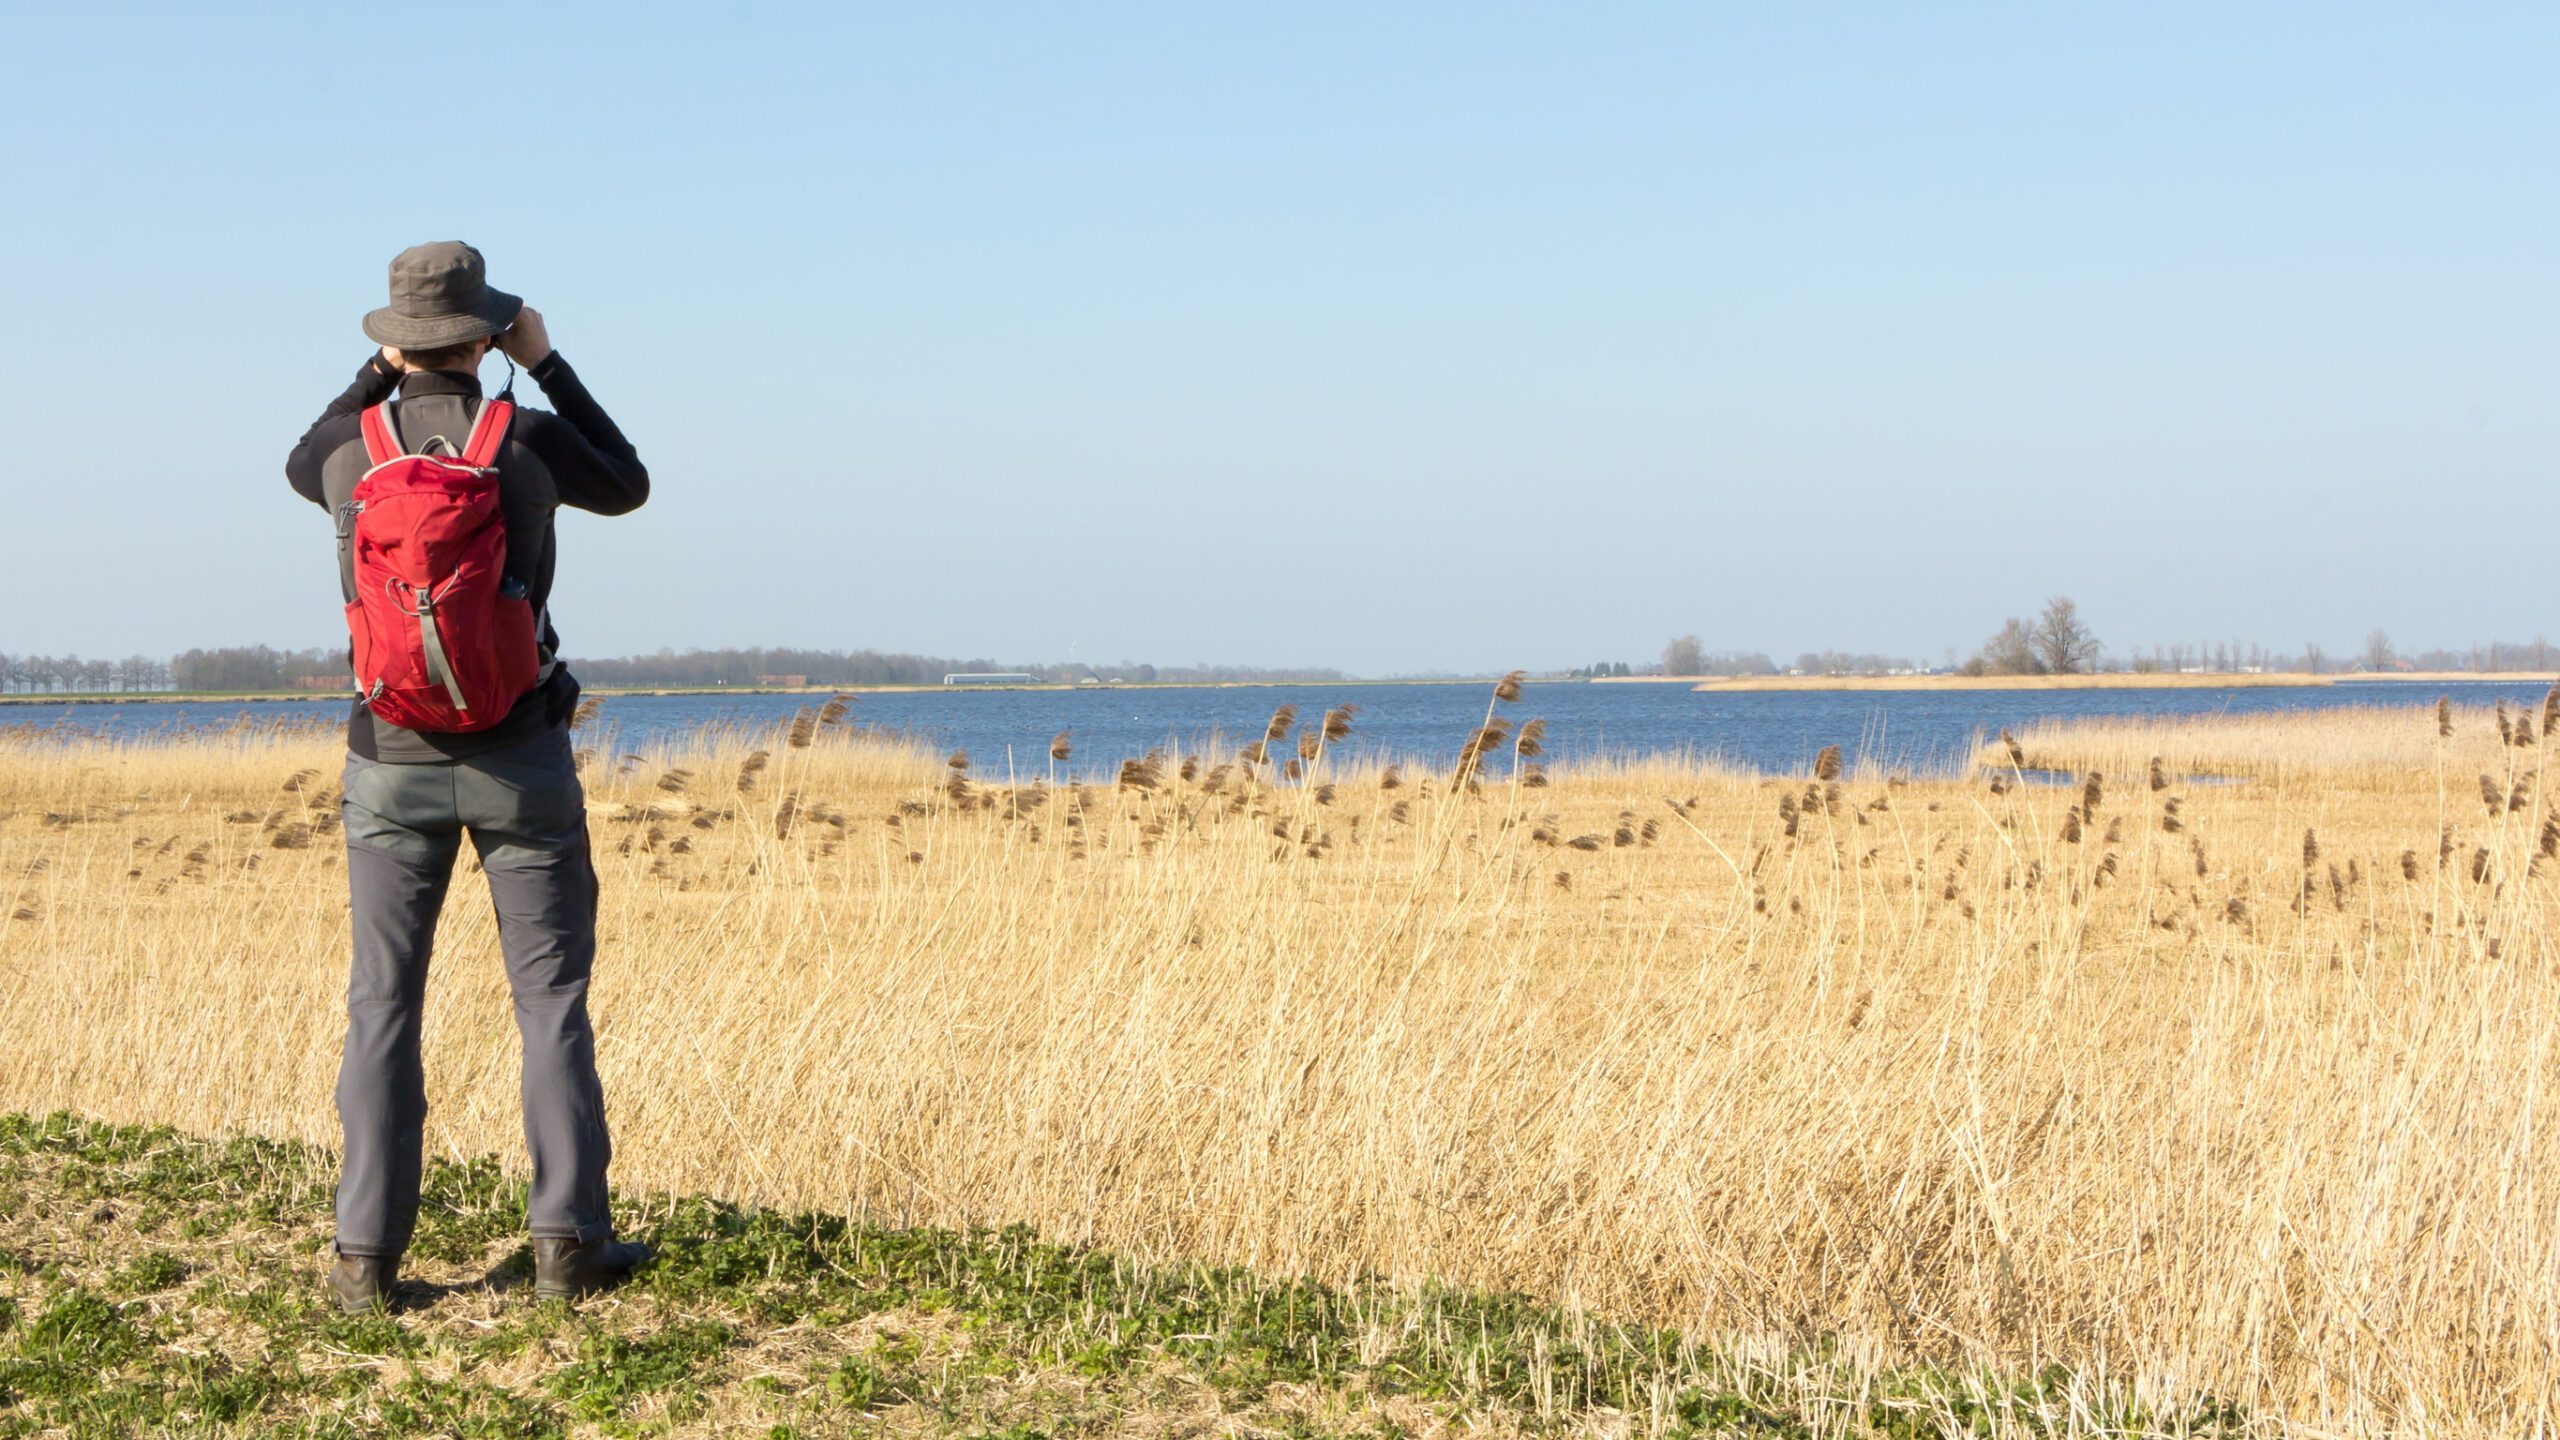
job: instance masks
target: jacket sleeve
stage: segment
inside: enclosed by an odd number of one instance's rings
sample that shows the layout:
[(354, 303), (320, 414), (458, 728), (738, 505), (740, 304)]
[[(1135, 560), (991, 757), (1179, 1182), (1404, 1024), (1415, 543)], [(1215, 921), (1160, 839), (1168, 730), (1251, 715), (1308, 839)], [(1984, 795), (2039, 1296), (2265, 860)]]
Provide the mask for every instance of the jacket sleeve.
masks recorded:
[(368, 358), (346, 390), (332, 400), (304, 434), (286, 460), (286, 475), (294, 491), (317, 505), (327, 507), (322, 481), (324, 464), (342, 438), (330, 432), (343, 428), (332, 425), (382, 401), (394, 392), (399, 376), (383, 367), (379, 350)]
[(549, 469), (563, 505), (609, 516), (626, 514), (640, 507), (649, 497), (650, 479), (635, 450), (557, 350), (528, 372), (554, 406), (557, 423), (527, 426), (522, 437)]

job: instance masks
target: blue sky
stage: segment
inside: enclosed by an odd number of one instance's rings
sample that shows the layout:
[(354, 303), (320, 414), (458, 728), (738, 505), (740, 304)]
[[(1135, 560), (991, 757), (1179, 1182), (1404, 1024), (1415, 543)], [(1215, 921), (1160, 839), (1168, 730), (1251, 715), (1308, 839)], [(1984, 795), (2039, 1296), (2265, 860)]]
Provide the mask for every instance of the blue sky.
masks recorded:
[(356, 325), (402, 245), (463, 237), (529, 300), (652, 465), (658, 496), (632, 518), (565, 517), (556, 612), (571, 653), (768, 642), (1057, 659), (1334, 665), (1370, 674), (1646, 659), (1684, 630), (1721, 649), (1867, 649), (1934, 659), (2067, 592), (2113, 646), (2229, 638), (2350, 650), (2377, 624), (2410, 646), (2522, 637), (2554, 627), (2547, 551), (2560, 458), (2560, 191), (2560, 10), (2541, 6), (970, 6), (808, 7), (748, 3), (652, 7), (30, 7), (12, 15), (0, 122), (2, 329), (0, 650), (155, 652), (230, 642), (327, 643), (338, 622), (326, 521), (283, 487), (282, 454), (367, 351)]

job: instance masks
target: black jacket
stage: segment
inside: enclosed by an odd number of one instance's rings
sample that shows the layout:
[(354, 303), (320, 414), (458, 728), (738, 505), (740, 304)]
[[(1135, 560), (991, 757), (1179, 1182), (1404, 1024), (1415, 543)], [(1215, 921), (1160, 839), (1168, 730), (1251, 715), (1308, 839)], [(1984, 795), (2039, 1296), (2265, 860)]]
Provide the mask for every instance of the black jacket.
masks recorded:
[[(524, 583), (543, 625), (544, 659), (555, 657), (560, 644), (548, 610), (557, 553), (553, 514), (563, 505), (605, 515), (628, 514), (647, 500), (650, 479), (635, 450), (557, 351), (529, 371), (558, 413), (519, 406), (498, 463), (501, 507), (507, 520), (507, 574)], [(458, 448), (482, 402), (478, 376), (465, 372), (427, 372), (401, 377), (385, 371), (376, 354), (310, 427), (287, 459), (286, 474), (295, 491), (333, 518), (370, 465), (360, 431), (360, 412), (399, 391), (394, 411), (403, 442), (414, 450), (444, 431)], [(353, 708), (348, 731), (349, 751), (366, 758), (394, 762), (432, 762), (482, 753), (521, 741), (565, 720), (578, 693), (565, 667), (554, 667), (550, 680), (523, 699), (497, 727), (466, 734), (421, 733), (376, 720), (360, 703)], [(342, 594), (352, 600), (352, 577), (340, 563)]]

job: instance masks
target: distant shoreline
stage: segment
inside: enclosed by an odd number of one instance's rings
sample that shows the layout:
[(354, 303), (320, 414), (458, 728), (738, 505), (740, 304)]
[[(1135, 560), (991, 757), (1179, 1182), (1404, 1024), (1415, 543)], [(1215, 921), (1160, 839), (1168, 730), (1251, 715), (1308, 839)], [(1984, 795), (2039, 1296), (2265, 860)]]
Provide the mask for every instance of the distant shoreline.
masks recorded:
[(2310, 688), (2395, 682), (2433, 684), (2455, 683), (2550, 684), (2552, 677), (2539, 672), (2416, 672), (2392, 674), (2210, 674), (2109, 672), (2083, 675), (2029, 675), (1781, 676), (1713, 678), (1692, 684), (1695, 691), (1737, 693), (1855, 691), (2009, 691), (2279, 688)]
[[(2088, 689), (2196, 689), (2349, 686), (2382, 682), (2442, 683), (2551, 684), (2554, 678), (2539, 672), (2414, 672), (2403, 674), (2186, 674), (2112, 672), (2088, 675), (1988, 676), (1936, 675), (1872, 676), (1757, 676), (1753, 677), (1629, 676), (1531, 679), (1529, 685), (1626, 684), (1680, 685), (1701, 693), (2038, 691)], [(886, 684), (793, 687), (745, 686), (584, 687), (584, 697), (600, 699), (649, 696), (808, 696), (999, 691), (1082, 692), (1150, 690), (1201, 690), (1405, 686), (1490, 686), (1498, 676), (1458, 678), (1155, 682), (967, 684)], [(0, 695), (0, 706), (319, 703), (346, 699), (345, 694), (297, 691), (106, 693)]]
[[(817, 685), (801, 687), (746, 686), (582, 687), (582, 697), (601, 699), (643, 696), (798, 695), (822, 699), (834, 695), (1000, 691), (1097, 692), (1141, 690), (1199, 690), (1381, 686), (1491, 686), (1499, 676), (1457, 678), (1233, 681), (1125, 681), (1087, 685), (1075, 682), (1026, 682), (1022, 683)], [(103, 692), (0, 695), (0, 706), (31, 706), (73, 704), (308, 703), (347, 700), (346, 692), (255, 691), (251, 692)], [(1530, 682), (1549, 684), (1586, 683), (1576, 679)]]

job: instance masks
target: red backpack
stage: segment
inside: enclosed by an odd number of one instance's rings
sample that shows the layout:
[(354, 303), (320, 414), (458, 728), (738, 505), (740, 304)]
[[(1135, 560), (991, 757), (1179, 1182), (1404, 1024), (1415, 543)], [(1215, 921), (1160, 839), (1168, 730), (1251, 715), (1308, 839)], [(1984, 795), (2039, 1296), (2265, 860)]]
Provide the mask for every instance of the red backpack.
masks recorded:
[(541, 677), (537, 621), (523, 586), (505, 576), (506, 537), (495, 462), (505, 441), (513, 406), (500, 398), (484, 404), (460, 455), (438, 436), (448, 454), (408, 453), (401, 443), (387, 402), (362, 412), (362, 433), (372, 465), (355, 487), (343, 530), (351, 555), (355, 598), (345, 606), (356, 687), (375, 716), (409, 729), (466, 733), (496, 726)]

